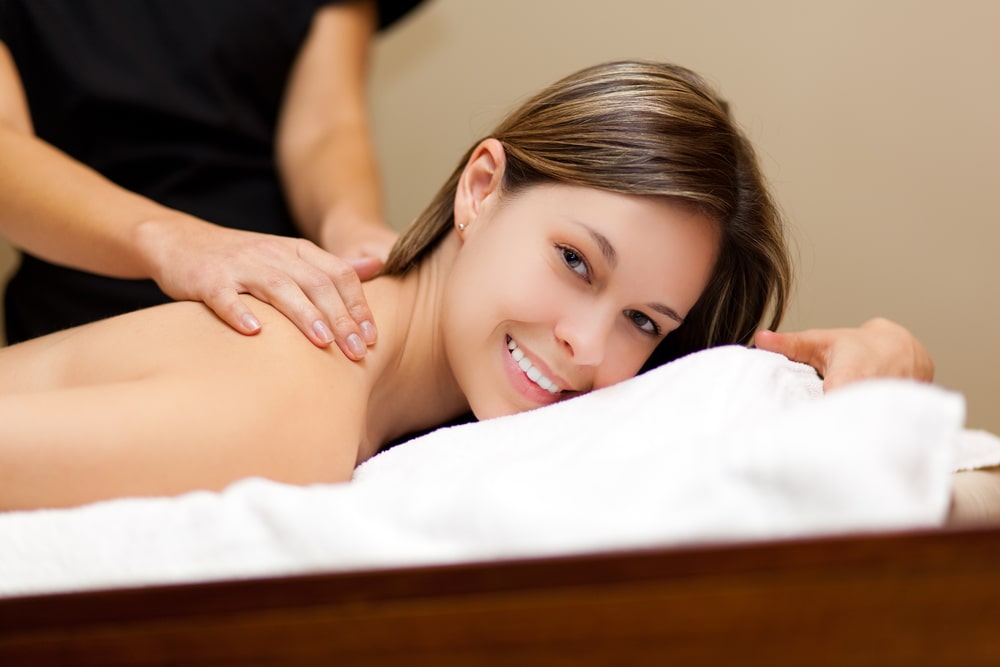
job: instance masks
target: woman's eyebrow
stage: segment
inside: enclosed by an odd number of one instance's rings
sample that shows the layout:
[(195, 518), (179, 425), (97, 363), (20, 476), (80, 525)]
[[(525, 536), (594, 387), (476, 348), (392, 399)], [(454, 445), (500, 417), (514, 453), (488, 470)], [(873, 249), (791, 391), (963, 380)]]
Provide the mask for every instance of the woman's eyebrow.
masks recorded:
[(617, 263), (617, 253), (610, 241), (606, 236), (582, 222), (574, 220), (573, 222), (582, 227), (586, 230), (600, 249), (607, 262), (614, 268)]
[(648, 303), (648, 307), (662, 314), (675, 321), (679, 324), (683, 324), (684, 320), (675, 310), (663, 304), (657, 303)]
[[(617, 253), (614, 247), (610, 241), (606, 236), (582, 222), (574, 220), (573, 222), (586, 230), (600, 249), (602, 254), (613, 269), (617, 263)], [(675, 321), (679, 324), (683, 324), (684, 320), (674, 309), (666, 305), (659, 303), (650, 303), (646, 305), (650, 308)]]

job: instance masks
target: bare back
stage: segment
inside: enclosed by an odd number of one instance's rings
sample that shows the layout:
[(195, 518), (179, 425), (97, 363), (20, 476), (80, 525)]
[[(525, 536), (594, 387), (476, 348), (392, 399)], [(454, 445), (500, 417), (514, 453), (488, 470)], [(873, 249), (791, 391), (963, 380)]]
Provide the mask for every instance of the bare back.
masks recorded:
[(72, 505), (116, 496), (173, 494), (197, 488), (217, 489), (248, 475), (301, 484), (347, 480), (352, 475), (364, 429), (368, 391), (364, 367), (345, 359), (338, 349), (317, 349), (285, 318), (266, 305), (245, 296), (264, 326), (260, 335), (247, 337), (233, 331), (202, 304), (183, 301), (87, 325), (0, 350), (0, 508)]

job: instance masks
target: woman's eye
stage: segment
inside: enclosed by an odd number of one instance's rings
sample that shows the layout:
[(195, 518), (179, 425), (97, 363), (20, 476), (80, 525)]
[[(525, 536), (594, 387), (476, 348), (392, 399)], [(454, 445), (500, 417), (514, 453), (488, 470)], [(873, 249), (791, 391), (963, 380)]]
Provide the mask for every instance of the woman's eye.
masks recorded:
[(558, 249), (566, 266), (582, 277), (589, 279), (589, 269), (582, 255), (575, 250), (567, 246), (558, 246)]
[(660, 335), (660, 329), (658, 325), (646, 315), (639, 311), (633, 310), (628, 310), (625, 314), (640, 330), (651, 335)]

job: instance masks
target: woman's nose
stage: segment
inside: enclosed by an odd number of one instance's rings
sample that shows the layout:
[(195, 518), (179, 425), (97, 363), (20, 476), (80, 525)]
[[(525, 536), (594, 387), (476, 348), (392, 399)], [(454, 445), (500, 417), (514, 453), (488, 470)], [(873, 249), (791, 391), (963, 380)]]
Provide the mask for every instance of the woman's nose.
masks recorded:
[(608, 342), (614, 322), (613, 318), (606, 313), (595, 312), (591, 310), (574, 313), (561, 318), (557, 321), (554, 332), (557, 339), (567, 348), (574, 363), (584, 366), (599, 366), (604, 360)]

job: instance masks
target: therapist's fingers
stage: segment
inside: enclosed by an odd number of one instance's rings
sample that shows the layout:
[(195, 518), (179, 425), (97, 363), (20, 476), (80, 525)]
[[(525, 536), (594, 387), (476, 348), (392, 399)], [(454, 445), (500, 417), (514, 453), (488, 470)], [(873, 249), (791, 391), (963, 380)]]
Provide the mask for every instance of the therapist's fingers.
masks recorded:
[(228, 325), (239, 333), (246, 335), (255, 335), (261, 331), (261, 323), (252, 310), (246, 306), (240, 298), (240, 293), (236, 289), (228, 288), (226, 289), (219, 289), (203, 295), (201, 299), (214, 313)]
[[(368, 346), (376, 342), (377, 336), (374, 319), (366, 300), (359, 275), (352, 263), (329, 254), (307, 241), (301, 241), (298, 245), (296, 261), (287, 258), (274, 265), (258, 267), (250, 280), (243, 280), (241, 289), (270, 304), (288, 318), (315, 344), (322, 347), (335, 342), (344, 354), (354, 360), (360, 360), (366, 355)], [(358, 263), (369, 276), (377, 270), (370, 262)]]
[(317, 346), (325, 347), (335, 342), (350, 359), (362, 359), (377, 337), (374, 320), (361, 286), (361, 279), (373, 276), (381, 266), (380, 260), (363, 260), (353, 263), (332, 255), (308, 240), (228, 229), (186, 216), (168, 225), (157, 225), (148, 232), (149, 239), (143, 246), (151, 276), (166, 294), (175, 299), (203, 301), (225, 322), (241, 333), (252, 335), (260, 330), (261, 324), (240, 294), (249, 294), (271, 305), (290, 320)]
[[(323, 319), (331, 324), (334, 338), (347, 355), (358, 358), (364, 356), (364, 347), (374, 344), (377, 339), (374, 317), (367, 302), (361, 281), (374, 277), (381, 268), (382, 260), (375, 258), (342, 259), (327, 252), (312, 244), (303, 246), (302, 257), (306, 263), (304, 267), (298, 267), (301, 272), (296, 281), (311, 304), (319, 310)], [(359, 346), (355, 336), (360, 336), (363, 346)]]
[(384, 265), (384, 259), (380, 257), (369, 256), (354, 258), (344, 258), (344, 261), (348, 262), (354, 269), (361, 282), (369, 280), (377, 275)]
[(328, 254), (307, 240), (261, 235), (226, 238), (226, 245), (199, 248), (200, 254), (192, 252), (185, 258), (189, 264), (183, 271), (180, 263), (174, 266), (170, 285), (174, 296), (204, 301), (219, 317), (239, 332), (252, 335), (260, 331), (261, 325), (248, 304), (238, 294), (249, 294), (272, 306), (291, 321), (315, 346), (326, 347), (335, 342), (342, 352), (353, 361), (366, 357), (367, 347), (377, 339), (373, 316), (367, 304), (358, 274), (350, 263)]

